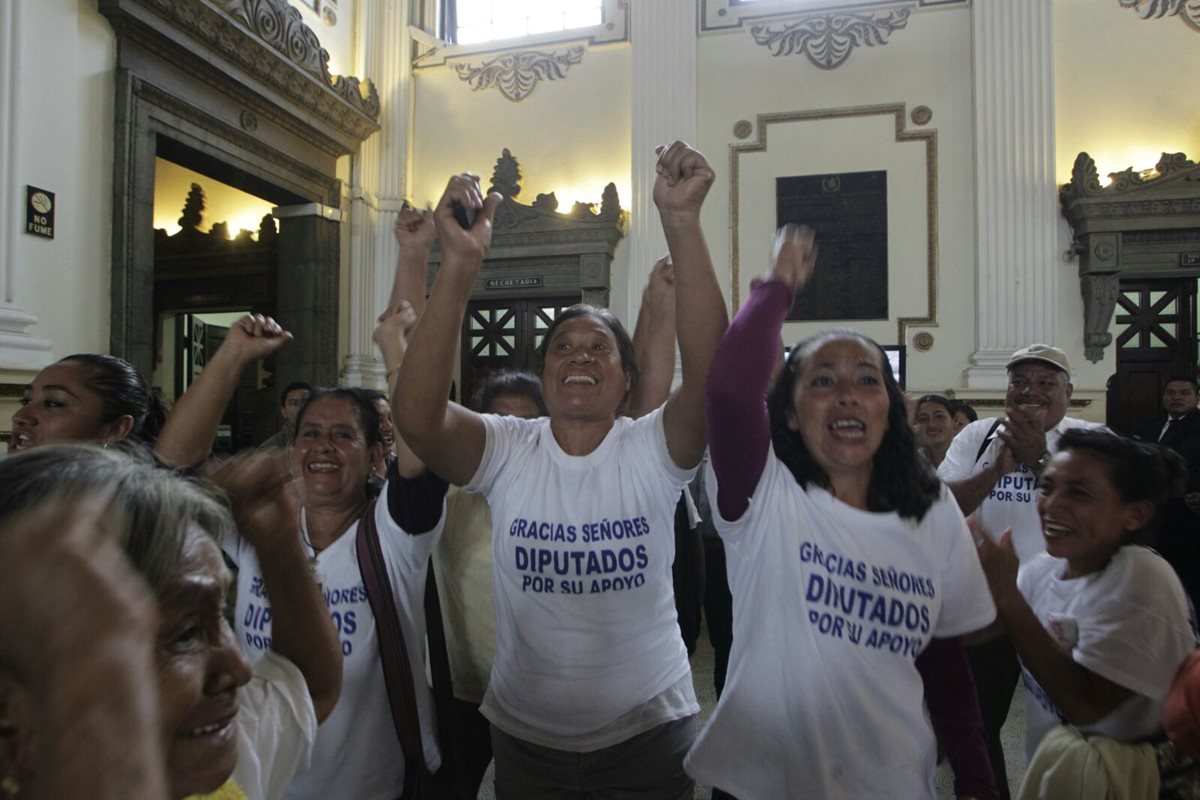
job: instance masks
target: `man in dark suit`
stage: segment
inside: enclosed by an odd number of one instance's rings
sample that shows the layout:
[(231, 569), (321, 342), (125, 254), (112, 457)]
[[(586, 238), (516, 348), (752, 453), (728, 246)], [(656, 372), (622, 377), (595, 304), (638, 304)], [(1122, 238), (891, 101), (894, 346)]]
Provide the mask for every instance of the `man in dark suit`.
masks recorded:
[(1200, 607), (1200, 411), (1197, 407), (1198, 395), (1195, 379), (1183, 376), (1171, 376), (1165, 383), (1162, 397), (1165, 413), (1150, 420), (1135, 430), (1135, 438), (1150, 442), (1155, 442), (1178, 452), (1188, 463), (1188, 481), (1185, 498), (1168, 500), (1162, 507), (1157, 532), (1150, 543), (1175, 569), (1194, 604)]

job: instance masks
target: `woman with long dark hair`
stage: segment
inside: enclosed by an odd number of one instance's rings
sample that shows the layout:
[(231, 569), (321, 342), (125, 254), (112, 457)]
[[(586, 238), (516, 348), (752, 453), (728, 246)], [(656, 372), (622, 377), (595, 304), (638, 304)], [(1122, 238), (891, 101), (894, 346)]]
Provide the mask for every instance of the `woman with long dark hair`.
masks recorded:
[(863, 334), (843, 329), (819, 333), (794, 347), (768, 396), (767, 389), (778, 352), (779, 332), (795, 293), (804, 287), (816, 262), (812, 232), (789, 225), (777, 235), (770, 271), (753, 289), (717, 350), (707, 386), (712, 478), (707, 484), (717, 527), (726, 545), (734, 614), (733, 646), (725, 689), (715, 712), (687, 759), (688, 770), (697, 778), (745, 799), (805, 796), (828, 798), (934, 798), (935, 739), (926, 716), (921, 678), (914, 662), (934, 637), (954, 637), (988, 624), (994, 615), (968, 531), (955, 502), (917, 451), (903, 399), (881, 348)]

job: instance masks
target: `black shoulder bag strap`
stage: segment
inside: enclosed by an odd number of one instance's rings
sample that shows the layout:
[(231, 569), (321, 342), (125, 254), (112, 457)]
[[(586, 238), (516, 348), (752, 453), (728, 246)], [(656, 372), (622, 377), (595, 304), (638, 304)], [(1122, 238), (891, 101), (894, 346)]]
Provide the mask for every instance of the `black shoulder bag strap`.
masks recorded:
[[(384, 561), (374, 516), (376, 499), (370, 503), (361, 518), (356, 541), (359, 566), (376, 625), (380, 655), (393, 721), (406, 763), (404, 797), (410, 798), (420, 793), (417, 783), (428, 784), (429, 773), (424, 757), (414, 679), (393, 592)], [(454, 760), (457, 742), (454, 729), (452, 700), (453, 696), (439, 599), (432, 567), (430, 563), (425, 596), (427, 632), (443, 766), (438, 775), (454, 773), (448, 767)]]
[(996, 432), (998, 428), (1003, 422), (1003, 418), (997, 418), (990, 427), (974, 459), (974, 463), (977, 464), (995, 437)]

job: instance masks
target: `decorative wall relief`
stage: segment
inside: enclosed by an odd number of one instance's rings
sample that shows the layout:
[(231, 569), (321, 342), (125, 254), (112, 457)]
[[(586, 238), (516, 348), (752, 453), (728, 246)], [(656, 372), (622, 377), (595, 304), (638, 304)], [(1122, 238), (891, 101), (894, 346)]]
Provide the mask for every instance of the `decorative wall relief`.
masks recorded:
[(1200, 259), (1200, 238), (1197, 234), (1195, 221), (1200, 213), (1200, 166), (1181, 153), (1163, 153), (1154, 169), (1140, 170), (1130, 168), (1109, 174), (1110, 183), (1101, 185), (1095, 161), (1084, 151), (1076, 157), (1070, 183), (1061, 186), (1058, 198), (1073, 235), (1072, 247), (1066, 255), (1069, 260), (1077, 259), (1084, 305), (1085, 356), (1095, 363), (1113, 341), (1109, 331), (1121, 278), (1162, 277), (1192, 266), (1190, 259)]
[(541, 81), (565, 78), (568, 67), (581, 63), (584, 47), (578, 46), (560, 51), (518, 51), (506, 53), (478, 64), (466, 63), (457, 64), (455, 68), (460, 78), (471, 85), (473, 90), (496, 88), (510, 101), (519, 102), (529, 96)]
[(829, 13), (805, 17), (795, 22), (772, 25), (754, 25), (749, 30), (756, 43), (770, 49), (773, 56), (803, 54), (818, 68), (832, 70), (844, 64), (856, 46), (884, 46), (893, 32), (906, 26), (910, 13), (909, 7), (891, 10)]
[(1200, 0), (1119, 0), (1121, 7), (1135, 10), (1144, 19), (1158, 19), (1166, 17), (1180, 17), (1187, 24), (1200, 33)]
[[(372, 81), (348, 76), (331, 76), (328, 64), (329, 57), (314, 32), (304, 24), (299, 11), (284, 0), (101, 0), (99, 10), (121, 27), (120, 35), (136, 41), (205, 81), (220, 82), (206, 62), (184, 54), (195, 48), (218, 54), (257, 81), (310, 112), (323, 123), (346, 135), (346, 140), (361, 141), (379, 128), (380, 100)], [(159, 27), (191, 38), (165, 39), (156, 31)], [(153, 12), (155, 20), (152, 25), (141, 21), (145, 9)], [(272, 118), (267, 108), (256, 108), (260, 116)], [(291, 128), (289, 121), (276, 115), (274, 121)], [(136, 25), (123, 25), (126, 18), (140, 21)]]

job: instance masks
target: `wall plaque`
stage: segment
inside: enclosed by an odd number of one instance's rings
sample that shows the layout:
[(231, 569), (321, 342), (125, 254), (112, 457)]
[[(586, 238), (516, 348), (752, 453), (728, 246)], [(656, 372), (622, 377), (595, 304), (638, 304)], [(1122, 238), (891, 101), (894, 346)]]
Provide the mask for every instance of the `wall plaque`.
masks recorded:
[(788, 315), (789, 321), (888, 319), (887, 171), (871, 171), (776, 178), (777, 208), (777, 226), (789, 223), (805, 224), (815, 229), (818, 248), (817, 266), (809, 284), (797, 298)]
[(55, 203), (55, 193), (27, 185), (26, 190), (26, 233), (51, 239), (54, 237)]
[(1180, 254), (1180, 267), (1200, 267), (1200, 252), (1184, 252)]

